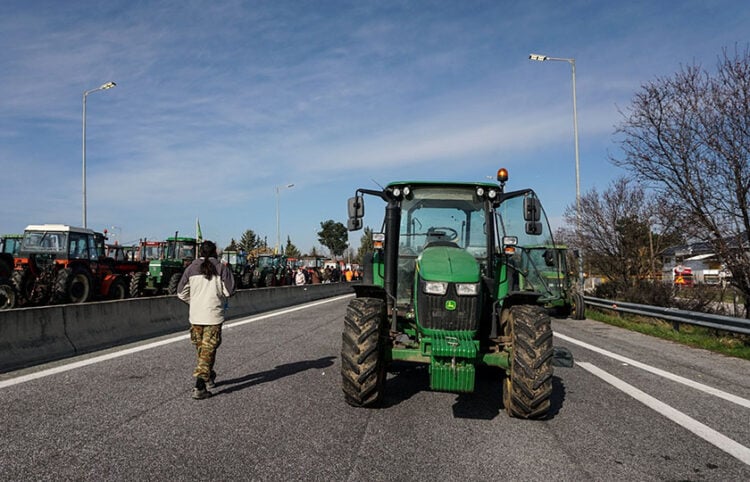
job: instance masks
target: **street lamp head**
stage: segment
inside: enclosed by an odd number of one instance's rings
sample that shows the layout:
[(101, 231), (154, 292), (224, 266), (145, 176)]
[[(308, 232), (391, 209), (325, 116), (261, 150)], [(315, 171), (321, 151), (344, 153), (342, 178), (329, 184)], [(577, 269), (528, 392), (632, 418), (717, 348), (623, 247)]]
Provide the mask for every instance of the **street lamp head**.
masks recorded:
[(548, 60), (548, 57), (545, 55), (537, 54), (533, 53), (529, 55), (529, 59), (531, 60), (538, 61), (544, 61)]
[(291, 188), (295, 186), (295, 184), (293, 183), (291, 183), (287, 185), (286, 188)]
[(116, 83), (112, 81), (106, 83), (101, 86), (100, 87), (101, 90), (106, 90), (112, 88), (116, 86)]

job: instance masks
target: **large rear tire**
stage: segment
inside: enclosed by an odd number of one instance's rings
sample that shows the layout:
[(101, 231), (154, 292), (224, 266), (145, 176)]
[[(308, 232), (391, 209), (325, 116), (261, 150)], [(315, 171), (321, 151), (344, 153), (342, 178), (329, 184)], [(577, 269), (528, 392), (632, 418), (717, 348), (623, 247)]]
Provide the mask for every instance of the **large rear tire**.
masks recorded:
[(83, 303), (90, 300), (91, 294), (91, 289), (92, 283), (91, 278), (87, 272), (82, 270), (78, 270), (74, 271), (70, 268), (64, 268), (58, 272), (53, 297), (53, 302), (58, 303)]
[(248, 271), (247, 271), (243, 273), (239, 279), (240, 283), (241, 284), (240, 289), (244, 289), (251, 288), (252, 286), (252, 272)]
[(342, 388), (347, 404), (358, 407), (373, 406), (382, 398), (386, 375), (386, 367), (384, 356), (387, 330), (385, 302), (379, 299), (371, 298), (356, 298), (351, 300), (347, 308), (342, 339), (341, 365), (342, 377)]
[(552, 369), (553, 342), (550, 317), (541, 306), (530, 305), (517, 305), (509, 308), (505, 330), (506, 336), (510, 336), (512, 341), (512, 351), (509, 374), (505, 377), (503, 398), (506, 411), (512, 417), (528, 419), (537, 419), (545, 417), (549, 411), (551, 403), (553, 367)]

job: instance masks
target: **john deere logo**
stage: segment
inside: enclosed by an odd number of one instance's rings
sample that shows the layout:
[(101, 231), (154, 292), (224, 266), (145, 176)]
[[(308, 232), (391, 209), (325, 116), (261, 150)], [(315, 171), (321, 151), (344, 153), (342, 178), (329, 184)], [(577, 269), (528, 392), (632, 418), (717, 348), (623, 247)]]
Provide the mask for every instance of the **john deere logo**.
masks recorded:
[(455, 310), (457, 306), (456, 302), (453, 300), (448, 300), (445, 302), (445, 306), (446, 310), (451, 311)]

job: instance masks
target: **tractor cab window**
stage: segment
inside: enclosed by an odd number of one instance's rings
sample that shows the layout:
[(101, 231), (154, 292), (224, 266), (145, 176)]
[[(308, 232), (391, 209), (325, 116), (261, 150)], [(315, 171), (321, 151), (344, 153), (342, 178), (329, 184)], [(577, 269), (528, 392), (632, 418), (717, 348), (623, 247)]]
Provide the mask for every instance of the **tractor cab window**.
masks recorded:
[(102, 238), (99, 242), (94, 236), (88, 235), (86, 237), (88, 245), (88, 255), (91, 260), (96, 260), (104, 257), (103, 242)]
[(399, 240), (399, 267), (397, 281), (397, 302), (408, 303), (412, 298), (416, 258), (427, 248), (438, 246), (458, 247), (468, 251), (485, 266), (487, 253), (486, 212), (484, 202), (476, 199), (473, 187), (445, 187), (417, 186), (412, 189), (412, 195), (402, 201), (402, 210)]
[(89, 259), (88, 236), (83, 233), (70, 233), (69, 242), (69, 259)]

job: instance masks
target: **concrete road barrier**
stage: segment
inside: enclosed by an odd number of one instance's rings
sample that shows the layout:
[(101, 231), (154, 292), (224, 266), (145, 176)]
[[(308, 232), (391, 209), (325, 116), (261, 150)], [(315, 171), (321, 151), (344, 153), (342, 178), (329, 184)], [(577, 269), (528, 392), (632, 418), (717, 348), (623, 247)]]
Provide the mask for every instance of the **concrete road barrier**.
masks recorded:
[[(188, 306), (174, 296), (154, 297), (92, 303), (26, 308), (0, 311), (0, 373), (28, 366), (60, 359), (118, 345), (188, 329)], [(353, 292), (350, 283), (335, 283), (245, 290), (238, 291), (229, 301), (228, 319), (235, 318)]]

